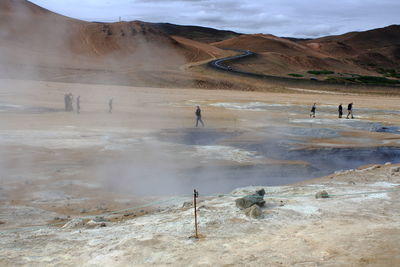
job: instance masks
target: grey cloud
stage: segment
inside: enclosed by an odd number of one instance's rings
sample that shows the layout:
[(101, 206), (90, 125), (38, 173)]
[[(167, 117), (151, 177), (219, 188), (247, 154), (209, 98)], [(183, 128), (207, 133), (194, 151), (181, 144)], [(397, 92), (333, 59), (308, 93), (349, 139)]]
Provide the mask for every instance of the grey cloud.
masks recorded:
[(400, 9), (400, 1), (396, 0), (341, 0), (333, 1), (309, 0), (257, 0), (249, 1), (227, 0), (122, 0), (115, 1), (109, 0), (31, 0), (34, 2), (64, 15), (86, 20), (115, 21), (120, 17), (124, 20), (141, 20), (151, 22), (166, 22), (184, 25), (196, 25), (236, 31), (246, 33), (269, 33), (280, 36), (309, 37), (317, 37), (323, 35), (338, 34), (356, 30), (365, 30), (400, 23), (398, 13)]
[(313, 26), (309, 26), (294, 33), (293, 35), (297, 36), (301, 36), (316, 37), (330, 35), (338, 31), (338, 27), (337, 26), (321, 25), (317, 25)]

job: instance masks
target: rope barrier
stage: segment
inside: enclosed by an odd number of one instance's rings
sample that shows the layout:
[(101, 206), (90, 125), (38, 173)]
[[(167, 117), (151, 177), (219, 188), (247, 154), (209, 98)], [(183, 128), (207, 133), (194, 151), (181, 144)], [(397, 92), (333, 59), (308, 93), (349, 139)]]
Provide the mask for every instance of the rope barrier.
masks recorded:
[[(118, 210), (96, 215), (78, 217), (84, 219), (91, 219), (104, 216), (126, 212), (157, 205), (163, 204), (174, 201), (188, 199), (192, 200), (192, 195), (184, 195), (175, 197), (165, 200), (160, 200), (129, 208)], [(22, 227), (0, 230), (0, 234), (14, 233), (18, 232), (27, 231), (39, 230), (44, 227), (52, 227), (61, 225), (66, 223), (61, 221), (60, 223), (56, 223), (30, 226), (26, 227)], [(395, 188), (397, 189), (393, 189), (378, 191), (369, 191), (349, 193), (337, 194), (329, 194), (329, 198), (339, 197), (343, 196), (366, 195), (378, 194), (395, 192), (400, 190), (400, 188)], [(262, 198), (262, 196), (253, 195), (231, 194), (214, 194), (201, 196), (198, 198), (222, 197), (233, 197)], [(263, 199), (276, 198), (302, 198), (315, 197), (315, 194), (307, 194), (303, 195), (297, 194), (299, 195), (265, 195)]]

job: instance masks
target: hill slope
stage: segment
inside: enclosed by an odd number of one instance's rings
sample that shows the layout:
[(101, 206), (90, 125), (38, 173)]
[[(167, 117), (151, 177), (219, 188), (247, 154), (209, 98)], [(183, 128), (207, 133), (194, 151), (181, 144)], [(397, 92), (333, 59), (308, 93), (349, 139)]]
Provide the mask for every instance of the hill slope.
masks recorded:
[(271, 35), (264, 35), (260, 34), (252, 35), (243, 35), (219, 42), (214, 43), (215, 46), (222, 48), (242, 49), (251, 50), (258, 53), (258, 57), (250, 58), (234, 64), (235, 67), (243, 70), (283, 76), (287, 76), (290, 72), (299, 73), (307, 77), (312, 77), (307, 72), (311, 70), (329, 70), (335, 72), (340, 76), (347, 75), (343, 73), (349, 73), (361, 75), (384, 75), (388, 76), (387, 69), (394, 69), (393, 73), (400, 72), (400, 26), (396, 25), (364, 32), (347, 33), (339, 36), (332, 36), (311, 40), (299, 40), (287, 38), (281, 38)]
[(252, 50), (258, 55), (232, 64), (235, 68), (247, 71), (287, 77), (292, 74), (306, 78), (313, 78), (312, 70), (328, 70), (336, 73), (332, 75), (319, 75), (317, 79), (357, 77), (359, 75), (387, 76), (393, 79), (400, 79), (400, 26), (396, 25), (364, 32), (353, 32), (338, 36), (331, 36), (310, 40), (283, 38), (265, 34), (239, 34), (234, 32), (194, 26), (182, 26), (165, 23), (147, 23), (139, 21), (110, 23), (101, 23), (80, 21), (56, 14), (24, 0), (1, 0), (0, 5), (0, 77), (12, 78), (17, 77), (70, 82), (94, 82), (148, 86), (193, 86), (227, 88), (247, 86), (254, 81), (247, 81), (241, 76), (233, 83), (230, 74), (224, 75), (207, 70), (191, 71), (188, 67), (204, 63), (211, 59), (229, 56), (235, 53), (224, 48)]
[[(2, 0), (0, 7), (0, 35), (2, 41), (0, 45), (0, 74), (4, 77), (37, 77), (41, 79), (53, 79), (53, 77), (70, 77), (74, 81), (89, 82), (93, 80), (99, 81), (99, 74), (103, 81), (108, 80), (113, 83), (125, 79), (129, 80), (128, 84), (138, 82), (143, 85), (148, 79), (150, 83), (157, 81), (161, 84), (176, 79), (191, 79), (190, 74), (182, 73), (179, 67), (187, 63), (211, 59), (228, 53), (212, 46), (183, 38), (175, 39), (163, 31), (156, 25), (139, 21), (110, 23), (97, 23), (80, 21), (56, 14), (23, 0)], [(120, 76), (111, 79), (107, 76), (112, 72), (117, 72)], [(167, 77), (172, 72), (179, 77)]]

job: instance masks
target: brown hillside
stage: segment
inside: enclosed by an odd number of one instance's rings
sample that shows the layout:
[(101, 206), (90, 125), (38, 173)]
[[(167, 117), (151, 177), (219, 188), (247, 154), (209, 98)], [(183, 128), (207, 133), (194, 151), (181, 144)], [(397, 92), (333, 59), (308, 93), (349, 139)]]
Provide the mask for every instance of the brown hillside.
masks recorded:
[[(2, 42), (0, 44), (0, 75), (5, 76), (19, 74), (28, 69), (41, 77), (44, 71), (46, 78), (52, 73), (58, 76), (70, 75), (72, 70), (74, 78), (79, 80), (82, 75), (76, 71), (83, 70), (93, 75), (92, 71), (99, 70), (104, 72), (123, 71), (132, 80), (143, 80), (143, 71), (155, 71), (170, 72), (174, 70), (178, 71), (181, 65), (194, 61), (199, 61), (214, 58), (214, 55), (223, 55), (224, 51), (212, 46), (192, 41), (187, 41), (183, 38), (175, 39), (166, 34), (154, 25), (138, 21), (111, 23), (94, 23), (81, 21), (58, 15), (24, 0), (2, 0), (0, 6), (0, 34)], [(158, 74), (153, 73), (148, 75), (153, 81)], [(165, 77), (159, 80), (169, 79)]]
[[(206, 77), (197, 77), (186, 68), (195, 62), (204, 62), (211, 59), (231, 54), (231, 52), (220, 49), (210, 45), (181, 37), (172, 37), (156, 25), (139, 21), (111, 23), (97, 23), (81, 21), (59, 15), (23, 0), (0, 0), (0, 78), (17, 78), (69, 82), (113, 84), (165, 87), (171, 86), (178, 87), (190, 87), (199, 84), (207, 89), (211, 81)], [(220, 82), (212, 80), (211, 84), (214, 88)]]
[(341, 35), (324, 37), (312, 40), (313, 41), (306, 41), (306, 43), (313, 42), (323, 43), (332, 42), (341, 42), (353, 47), (360, 48), (369, 48), (367, 49), (382, 47), (380, 46), (385, 46), (400, 45), (400, 25), (392, 25), (387, 27), (360, 32), (353, 32)]
[(399, 51), (400, 49), (400, 25), (393, 25), (387, 27), (361, 32), (353, 32), (337, 36), (330, 36), (302, 42), (301, 43), (306, 45), (312, 49), (325, 54), (339, 58), (345, 59), (351, 61), (360, 66), (368, 66), (375, 65), (384, 68), (395, 68), (399, 69), (400, 63)]
[[(222, 48), (250, 50), (256, 52), (258, 56), (231, 63), (234, 67), (246, 71), (283, 76), (294, 73), (303, 75), (306, 79), (314, 76), (307, 73), (311, 70), (331, 70), (341, 77), (354, 74), (369, 75), (387, 75), (386, 69), (396, 70), (400, 74), (400, 26), (393, 25), (385, 28), (308, 40), (281, 38), (272, 35), (262, 34), (241, 35), (228, 31), (221, 31), (209, 28), (168, 24), (147, 23), (139, 21), (111, 23), (99, 23), (80, 21), (56, 14), (24, 0), (0, 0), (0, 77), (25, 77), (49, 80), (81, 82), (98, 82), (160, 86), (190, 86), (197, 83), (206, 88), (212, 79), (212, 84), (230, 83), (225, 80), (218, 81), (221, 76), (213, 71), (187, 72), (191, 67), (215, 58), (225, 57), (236, 53)], [(321, 74), (320, 79), (329, 77)], [(223, 41), (210, 43), (217, 40)], [(395, 76), (392, 71), (390, 75)]]
[(287, 76), (290, 73), (298, 73), (308, 77), (313, 77), (307, 73), (310, 70), (329, 70), (338, 73), (350, 73), (364, 75), (371, 75), (380, 76), (379, 69), (399, 69), (400, 63), (399, 57), (400, 53), (400, 26), (388, 26), (390, 27), (363, 32), (354, 32), (338, 36), (332, 36), (311, 40), (291, 40), (287, 38), (281, 38), (271, 35), (256, 34), (254, 35), (243, 35), (213, 44), (221, 48), (227, 48), (249, 50), (258, 53), (257, 57), (250, 58), (237, 62), (231, 63), (235, 67), (247, 71), (283, 76)]
[(250, 50), (257, 53), (269, 52), (282, 53), (298, 54), (300, 52), (306, 52), (307, 50), (304, 46), (296, 43), (289, 40), (277, 37), (272, 35), (258, 34), (253, 34), (251, 35), (243, 35), (229, 39), (224, 41), (214, 43), (212, 44), (216, 46), (222, 48), (230, 48), (235, 49)]
[(257, 34), (253, 35), (243, 35), (213, 44), (218, 47), (235, 49), (250, 50), (257, 53), (257, 57), (249, 58), (233, 64), (237, 68), (253, 72), (275, 75), (285, 76), (289, 73), (304, 73), (310, 70), (327, 69), (339, 72), (353, 72), (354, 70), (367, 74), (369, 73), (364, 71), (353, 64), (351, 64), (324, 52), (317, 47), (310, 47), (315, 43), (305, 43), (304, 45), (287, 39), (281, 38), (272, 35)]

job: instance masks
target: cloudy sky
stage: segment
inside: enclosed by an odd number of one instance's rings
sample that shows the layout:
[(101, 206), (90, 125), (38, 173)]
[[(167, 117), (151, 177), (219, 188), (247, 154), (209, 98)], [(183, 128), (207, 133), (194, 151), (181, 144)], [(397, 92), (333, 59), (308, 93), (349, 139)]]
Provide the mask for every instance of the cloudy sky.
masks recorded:
[(30, 0), (30, 1), (48, 9), (67, 16), (89, 21), (102, 21), (107, 22), (118, 21), (120, 17), (124, 21), (139, 20), (150, 22), (166, 22), (183, 25), (195, 25), (230, 30), (243, 33), (269, 33), (279, 36), (308, 37), (315, 37), (336, 34), (340, 34), (351, 31), (361, 31), (400, 23), (400, 0), (336, 0), (332, 1), (322, 0), (254, 0), (250, 1), (242, 0)]

